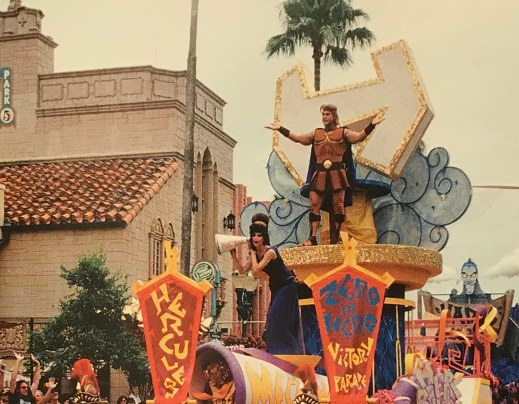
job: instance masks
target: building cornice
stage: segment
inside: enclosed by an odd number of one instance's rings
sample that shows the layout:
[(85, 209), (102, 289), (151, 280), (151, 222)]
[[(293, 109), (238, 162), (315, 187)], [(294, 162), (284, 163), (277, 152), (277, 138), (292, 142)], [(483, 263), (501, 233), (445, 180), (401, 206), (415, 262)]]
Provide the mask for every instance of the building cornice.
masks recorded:
[[(165, 101), (152, 101), (131, 103), (95, 105), (73, 107), (40, 109), (35, 110), (37, 118), (89, 114), (108, 113), (136, 111), (155, 109), (166, 109), (173, 108), (185, 114), (186, 109), (185, 104), (178, 100), (169, 100)], [(234, 148), (237, 142), (222, 130), (216, 127), (197, 114), (195, 117), (195, 123), (208, 130), (220, 140)]]
[(11, 41), (24, 40), (39, 39), (39, 40), (53, 48), (57, 48), (58, 44), (54, 42), (52, 38), (44, 35), (40, 33), (30, 33), (28, 34), (15, 34), (7, 36), (0, 36), (0, 42), (7, 42)]
[[(139, 72), (147, 72), (151, 74), (160, 74), (166, 76), (179, 78), (188, 76), (186, 70), (174, 71), (157, 68), (150, 65), (141, 65), (141, 66), (106, 68), (77, 71), (51, 73), (38, 75), (41, 80), (50, 79), (72, 78), (99, 75), (104, 75), (123, 74)], [(197, 79), (197, 87), (210, 95), (215, 101), (219, 103), (222, 107), (226, 105), (226, 101), (219, 96), (212, 90)]]

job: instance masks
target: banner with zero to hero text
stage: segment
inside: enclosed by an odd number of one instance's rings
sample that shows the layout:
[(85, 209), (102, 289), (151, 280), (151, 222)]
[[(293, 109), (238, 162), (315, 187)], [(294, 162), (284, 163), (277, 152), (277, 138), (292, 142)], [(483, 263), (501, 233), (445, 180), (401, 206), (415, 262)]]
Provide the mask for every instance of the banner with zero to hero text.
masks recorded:
[(384, 279), (366, 270), (361, 270), (351, 266), (347, 266), (333, 271), (321, 277), (307, 282), (312, 290), (323, 347), (324, 358), (329, 384), (331, 402), (365, 403), (367, 395), (374, 358), (379, 327), (387, 284)]

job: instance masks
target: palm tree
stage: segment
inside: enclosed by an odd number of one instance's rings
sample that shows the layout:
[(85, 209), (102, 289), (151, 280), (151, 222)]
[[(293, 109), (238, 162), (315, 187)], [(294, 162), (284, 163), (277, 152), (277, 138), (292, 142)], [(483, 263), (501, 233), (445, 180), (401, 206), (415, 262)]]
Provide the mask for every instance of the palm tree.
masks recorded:
[(357, 27), (360, 19), (369, 20), (369, 16), (362, 10), (353, 8), (348, 0), (285, 0), (282, 5), (281, 17), (283, 21), (285, 32), (274, 36), (269, 39), (266, 46), (267, 57), (282, 54), (290, 56), (294, 56), (296, 46), (310, 46), (313, 50), (312, 57), (314, 61), (314, 86), (316, 91), (320, 91), (320, 79), (321, 61), (323, 57), (325, 62), (330, 61), (342, 67), (348, 67), (352, 62), (351, 51), (357, 47), (362, 49), (371, 44), (375, 37), (373, 33), (366, 27)]

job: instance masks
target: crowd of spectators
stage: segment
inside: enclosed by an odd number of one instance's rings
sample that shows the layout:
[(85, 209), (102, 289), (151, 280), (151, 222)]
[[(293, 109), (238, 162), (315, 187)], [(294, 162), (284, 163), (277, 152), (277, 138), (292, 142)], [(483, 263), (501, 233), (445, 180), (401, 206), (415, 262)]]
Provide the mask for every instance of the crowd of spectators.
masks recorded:
[[(4, 388), (5, 381), (6, 366), (0, 358), (0, 374), (1, 404), (74, 404), (74, 394), (66, 393), (61, 394), (58, 388), (58, 383), (54, 377), (50, 377), (42, 383), (41, 376), (41, 368), (40, 363), (35, 356), (31, 355), (31, 360), (33, 364), (32, 375), (32, 379), (29, 384), (27, 377), (19, 377), (19, 371), (24, 357), (13, 350), (15, 362), (11, 372), (11, 376), (9, 386)], [(140, 404), (139, 387), (131, 387), (130, 391), (128, 396), (123, 395), (118, 398), (117, 404)]]

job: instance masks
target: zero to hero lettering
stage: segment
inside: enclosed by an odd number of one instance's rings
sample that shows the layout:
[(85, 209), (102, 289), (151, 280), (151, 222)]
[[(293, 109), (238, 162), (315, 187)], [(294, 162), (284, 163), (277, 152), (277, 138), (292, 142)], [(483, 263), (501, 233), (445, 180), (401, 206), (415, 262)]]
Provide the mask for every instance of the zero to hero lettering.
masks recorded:
[(377, 323), (377, 318), (372, 313), (360, 314), (356, 314), (351, 316), (337, 315), (333, 316), (332, 313), (325, 313), (323, 317), (325, 322), (326, 330), (328, 334), (333, 332), (338, 333), (338, 332), (342, 333), (345, 338), (351, 338), (354, 334), (361, 335), (374, 333)]
[(342, 300), (351, 301), (355, 299), (361, 302), (368, 302), (372, 307), (378, 304), (380, 300), (380, 296), (376, 287), (372, 287), (368, 289), (368, 285), (366, 281), (358, 278), (352, 278), (350, 274), (347, 274), (339, 284), (335, 279), (320, 290), (320, 297), (324, 296), (323, 301), (323, 306), (330, 306), (337, 305)]

